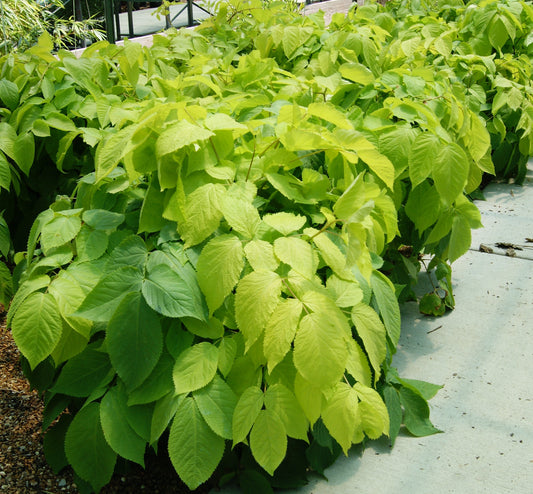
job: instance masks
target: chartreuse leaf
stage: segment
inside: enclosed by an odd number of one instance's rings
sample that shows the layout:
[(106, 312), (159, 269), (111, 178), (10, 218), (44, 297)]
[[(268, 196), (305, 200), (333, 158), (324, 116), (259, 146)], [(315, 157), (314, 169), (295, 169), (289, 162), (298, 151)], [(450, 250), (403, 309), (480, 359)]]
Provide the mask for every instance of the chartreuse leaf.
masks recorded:
[(114, 470), (117, 455), (108, 444), (104, 436), (100, 420), (100, 403), (92, 402), (80, 410), (75, 416), (67, 431), (65, 439), (65, 452), (68, 460), (77, 475), (89, 482), (93, 489), (97, 492), (110, 481)]
[(256, 233), (261, 221), (258, 211), (252, 204), (246, 201), (229, 196), (224, 198), (221, 202), (221, 210), (229, 226), (235, 231), (247, 238), (253, 238)]
[(263, 216), (263, 221), (283, 235), (286, 236), (301, 229), (306, 224), (306, 218), (300, 215), (296, 215), (292, 213), (284, 212), (279, 212), (272, 214), (267, 214)]
[(300, 373), (297, 372), (294, 383), (294, 389), (297, 400), (310, 423), (312, 426), (317, 421), (321, 414), (325, 403), (325, 399), (320, 389), (302, 377)]
[(281, 420), (287, 435), (293, 438), (308, 441), (307, 435), (309, 424), (304, 413), (301, 408), (294, 394), (283, 384), (278, 383), (268, 387), (264, 397), (266, 409), (274, 412)]
[(168, 441), (168, 452), (173, 465), (176, 471), (185, 484), (192, 490), (208, 480), (221, 460), (224, 450), (224, 439), (213, 432), (202, 416), (195, 401), (189, 397), (181, 402), (177, 410), (170, 428), (170, 433)]
[(358, 282), (355, 280), (346, 281), (333, 274), (327, 279), (327, 287), (331, 294), (337, 306), (342, 308), (351, 307), (355, 305), (363, 300), (363, 292)]
[(263, 346), (264, 353), (267, 360), (268, 373), (270, 373), (277, 364), (281, 362), (290, 349), (295, 336), (303, 306), (299, 300), (291, 298), (287, 298), (279, 302), (270, 317), (266, 325)]
[(12, 322), (12, 334), (16, 344), (33, 369), (41, 362), (50, 355), (60, 340), (62, 332), (62, 320), (56, 300), (50, 293), (34, 292), (29, 295), (18, 307)]
[(285, 456), (287, 449), (287, 437), (283, 423), (277, 414), (271, 410), (268, 409), (260, 411), (255, 421), (250, 434), (250, 449), (257, 463), (271, 475), (273, 475), (275, 470), (280, 464)]
[(88, 294), (77, 310), (73, 315), (78, 317), (82, 317), (97, 322), (106, 322), (110, 319), (122, 300), (128, 293), (140, 291), (142, 282), (142, 275), (137, 268), (131, 266), (127, 266), (116, 269), (100, 280)]
[(226, 189), (222, 185), (209, 183), (198, 188), (186, 197), (185, 212), (186, 222), (182, 225), (178, 225), (178, 229), (185, 242), (185, 248), (193, 246), (203, 241), (216, 230), (223, 216), (221, 209), (221, 201)]
[(342, 77), (351, 81), (365, 86), (374, 82), (374, 76), (370, 70), (365, 66), (359, 63), (346, 63), (340, 66), (339, 70)]
[(448, 249), (448, 257), (451, 263), (453, 262), (467, 252), (471, 244), (471, 228), (467, 219), (463, 216), (458, 214), (459, 215), (454, 215), (453, 221), (451, 229), (451, 234)]
[(232, 423), (233, 413), (237, 403), (237, 398), (233, 391), (223, 379), (216, 375), (215, 378), (206, 386), (194, 392), (193, 396), (198, 408), (204, 419), (211, 429), (219, 436), (226, 439), (232, 439)]
[(129, 389), (134, 389), (142, 383), (150, 374), (159, 360), (163, 345), (163, 336), (158, 314), (149, 307), (139, 292), (131, 292), (124, 297), (108, 323), (106, 337), (107, 347), (111, 361), (118, 374)]
[(419, 232), (422, 233), (437, 221), (441, 208), (441, 203), (439, 195), (434, 185), (431, 185), (427, 182), (423, 182), (412, 190), (408, 198), (405, 209), (406, 214), (414, 223)]
[(119, 386), (115, 386), (108, 390), (102, 399), (100, 405), (100, 418), (103, 432), (107, 442), (115, 452), (124, 458), (137, 463), (144, 467), (144, 454), (146, 446), (146, 441), (139, 436), (133, 429), (125, 418), (127, 414), (127, 395), (123, 389)]
[(361, 302), (352, 308), (352, 320), (359, 336), (363, 342), (371, 364), (376, 374), (376, 381), (380, 374), (380, 367), (386, 355), (386, 330), (377, 313), (369, 306)]
[(128, 150), (128, 145), (132, 136), (136, 129), (136, 125), (130, 125), (113, 134), (106, 140), (99, 143), (95, 157), (95, 168), (97, 181), (100, 181), (110, 174), (117, 166)]
[(261, 270), (252, 272), (241, 279), (237, 286), (235, 301), (235, 314), (237, 323), (244, 337), (245, 341), (246, 349), (249, 349), (261, 335), (267, 322), (278, 303), (281, 291), (282, 281), (278, 274), (270, 271)]
[(207, 342), (201, 342), (183, 351), (176, 360), (173, 371), (173, 377), (176, 394), (182, 394), (197, 390), (209, 384), (213, 379), (216, 373), (218, 365), (218, 348)]
[(315, 116), (334, 124), (337, 127), (343, 129), (353, 129), (353, 126), (344, 113), (339, 110), (333, 105), (330, 103), (311, 103), (308, 107), (307, 111), (309, 115)]
[(440, 196), (446, 204), (451, 205), (462, 192), (467, 182), (470, 165), (469, 160), (462, 148), (454, 142), (441, 147), (435, 159), (432, 173), (432, 177), (435, 183), (435, 186)]
[(61, 318), (62, 328), (62, 332), (61, 337), (51, 354), (55, 365), (57, 367), (62, 363), (70, 359), (81, 352), (87, 346), (88, 340), (88, 335), (85, 336), (76, 331), (74, 327), (63, 318)]
[(200, 287), (206, 298), (210, 314), (220, 307), (227, 296), (231, 293), (237, 282), (244, 267), (244, 254), (241, 241), (234, 235), (221, 235), (210, 240), (202, 250), (197, 263), (198, 282)]
[(411, 148), (408, 160), (409, 162), (409, 175), (413, 189), (431, 175), (437, 153), (438, 154), (440, 145), (438, 137), (431, 133), (425, 132), (417, 135)]
[(354, 388), (360, 400), (359, 407), (361, 422), (361, 426), (365, 434), (371, 439), (378, 439), (382, 434), (389, 435), (389, 418), (386, 406), (377, 391), (360, 383), (355, 383)]
[(228, 336), (221, 339), (219, 346), (219, 351), (218, 368), (221, 374), (225, 377), (228, 375), (232, 368), (237, 354), (237, 343), (235, 337)]
[(335, 243), (327, 236), (326, 232), (321, 233), (317, 230), (312, 228), (308, 228), (303, 232), (312, 238), (313, 243), (316, 245), (323, 260), (332, 270), (340, 278), (344, 280), (353, 280), (355, 278), (351, 271), (346, 267), (346, 257)]
[(233, 446), (245, 440), (260, 412), (263, 407), (264, 401), (264, 395), (260, 388), (256, 386), (250, 386), (244, 390), (239, 399), (234, 410), (232, 422), (233, 440)]
[(156, 142), (156, 156), (159, 158), (164, 155), (172, 153), (190, 144), (200, 141), (205, 140), (214, 135), (212, 132), (202, 127), (192, 124), (186, 120), (180, 120), (180, 121), (172, 125), (162, 132)]
[(344, 372), (348, 354), (346, 345), (344, 332), (340, 330), (335, 320), (326, 313), (313, 312), (304, 316), (300, 322), (299, 328), (294, 341), (294, 363), (299, 373), (308, 381), (314, 384), (320, 389), (324, 389), (330, 387), (340, 380)]
[(161, 314), (168, 317), (182, 317), (186, 316), (206, 321), (207, 317), (205, 303), (199, 290), (195, 271), (190, 265), (186, 265), (180, 270), (171, 268), (168, 264), (159, 264), (149, 270), (147, 275), (142, 283), (142, 292), (145, 299), (148, 304), (152, 309)]
[(352, 442), (356, 430), (360, 427), (361, 421), (357, 392), (347, 383), (339, 382), (335, 386), (329, 397), (322, 413), (322, 420), (333, 438), (340, 444), (345, 454), (347, 454)]
[(394, 347), (396, 347), (400, 336), (401, 324), (401, 318), (399, 306), (396, 297), (394, 286), (390, 280), (379, 271), (374, 270), (371, 277), (371, 284), (373, 292), (377, 302), (378, 308), (384, 323), (388, 335), (391, 340)]
[(309, 243), (297, 237), (280, 237), (274, 241), (274, 252), (278, 259), (292, 267), (298, 273), (307, 278), (312, 278), (316, 271), (318, 264), (318, 260), (317, 256)]
[(353, 378), (367, 386), (372, 386), (372, 373), (366, 355), (357, 342), (352, 339), (348, 339), (348, 357), (346, 365), (346, 370)]
[(244, 250), (247, 260), (255, 271), (263, 270), (274, 271), (279, 267), (279, 263), (274, 254), (274, 250), (272, 244), (263, 240), (252, 240), (245, 245)]

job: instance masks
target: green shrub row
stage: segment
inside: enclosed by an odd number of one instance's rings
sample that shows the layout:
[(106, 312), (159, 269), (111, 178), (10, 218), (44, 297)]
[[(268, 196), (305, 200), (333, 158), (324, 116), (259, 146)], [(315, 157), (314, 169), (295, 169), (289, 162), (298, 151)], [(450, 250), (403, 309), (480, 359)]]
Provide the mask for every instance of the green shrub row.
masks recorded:
[(31, 383), (45, 395), (45, 453), (56, 472), (71, 464), (82, 491), (97, 491), (109, 482), (118, 462), (131, 461), (143, 465), (147, 450), (166, 449), (179, 476), (192, 490), (215, 475), (216, 481), (289, 488), (302, 484), (308, 468), (320, 473), (353, 445), (388, 434), (392, 445), (402, 425), (413, 435), (434, 434), (427, 403), (439, 386), (401, 378), (391, 364), (400, 334), (399, 301), (412, 299), (422, 254), (431, 257), (437, 287), (420, 302), (422, 312), (437, 315), (453, 305), (450, 264), (470, 248), (470, 230), (481, 226), (479, 212), (469, 199), (489, 173), (521, 181), (531, 149), (531, 8), (526, 2), (507, 0), (430, 10), (400, 1), (355, 8), (346, 16), (336, 14), (327, 29), (320, 13), (304, 18), (273, 3), (265, 11), (259, 1), (222, 3), (217, 14), (193, 31), (171, 31), (155, 38), (151, 49), (127, 41), (123, 47), (101, 42), (89, 47), (79, 59), (64, 50), (55, 57), (46, 38), (24, 53), (6, 56), (1, 61), (0, 192), (0, 250), (8, 260), (2, 271), (3, 303), (15, 292), (7, 318)]

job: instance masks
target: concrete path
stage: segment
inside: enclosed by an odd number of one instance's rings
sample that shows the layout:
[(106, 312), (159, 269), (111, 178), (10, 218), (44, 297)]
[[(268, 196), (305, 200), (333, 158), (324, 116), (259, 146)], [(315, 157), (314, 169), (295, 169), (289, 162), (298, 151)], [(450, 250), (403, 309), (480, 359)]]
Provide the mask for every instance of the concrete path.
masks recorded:
[[(501, 493), (528, 494), (533, 492), (533, 390), (531, 366), (533, 359), (533, 245), (525, 240), (533, 237), (533, 161), (525, 186), (490, 184), (485, 191), (486, 202), (477, 202), (485, 228), (473, 232), (472, 249), (452, 266), (457, 308), (441, 318), (424, 317), (419, 314), (415, 303), (403, 306), (402, 336), (394, 363), (404, 377), (427, 380), (445, 386), (430, 403), (432, 422), (445, 433), (423, 438), (400, 435), (391, 451), (386, 440), (375, 442), (360, 457), (356, 454), (338, 460), (326, 473), (330, 482), (314, 479), (300, 493), (305, 494), (361, 493), (394, 494), (454, 493), (461, 494)], [(524, 250), (514, 249), (516, 257), (505, 256), (506, 249), (496, 247), (497, 243), (513, 244)], [(479, 252), (479, 244), (492, 246), (494, 253)]]

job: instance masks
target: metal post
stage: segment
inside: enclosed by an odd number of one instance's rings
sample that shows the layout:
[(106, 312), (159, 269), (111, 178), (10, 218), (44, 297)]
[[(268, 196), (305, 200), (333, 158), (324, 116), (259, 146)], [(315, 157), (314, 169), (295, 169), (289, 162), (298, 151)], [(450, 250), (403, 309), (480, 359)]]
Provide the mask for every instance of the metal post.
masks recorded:
[(109, 42), (114, 44), (116, 40), (115, 33), (113, 18), (114, 8), (114, 0), (104, 0), (105, 25), (106, 29), (107, 39)]
[(193, 26), (194, 22), (193, 13), (193, 1), (191, 0), (187, 0), (187, 4), (188, 20), (188, 25), (189, 27)]

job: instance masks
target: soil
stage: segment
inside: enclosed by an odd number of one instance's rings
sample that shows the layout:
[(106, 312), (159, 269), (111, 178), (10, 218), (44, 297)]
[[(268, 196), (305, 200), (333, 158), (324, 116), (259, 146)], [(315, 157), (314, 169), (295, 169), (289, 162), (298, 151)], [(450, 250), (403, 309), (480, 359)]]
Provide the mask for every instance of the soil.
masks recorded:
[[(42, 399), (36, 391), (32, 391), (22, 373), (19, 361), (20, 355), (10, 333), (2, 322), (0, 326), (0, 493), (17, 494), (46, 494), (79, 493), (70, 469), (65, 469), (56, 476), (47, 463), (43, 454), (41, 422), (43, 407)], [(168, 458), (146, 455), (146, 470), (133, 464), (127, 473), (116, 473), (109, 484), (100, 492), (104, 494), (121, 493), (179, 494), (191, 492), (179, 479)], [(207, 493), (212, 486), (205, 485), (193, 492), (201, 494)]]

